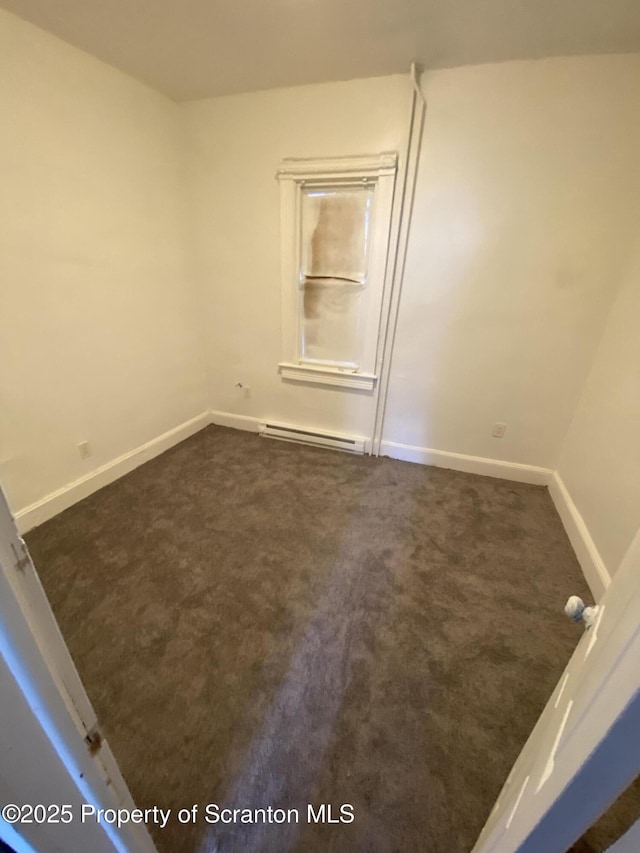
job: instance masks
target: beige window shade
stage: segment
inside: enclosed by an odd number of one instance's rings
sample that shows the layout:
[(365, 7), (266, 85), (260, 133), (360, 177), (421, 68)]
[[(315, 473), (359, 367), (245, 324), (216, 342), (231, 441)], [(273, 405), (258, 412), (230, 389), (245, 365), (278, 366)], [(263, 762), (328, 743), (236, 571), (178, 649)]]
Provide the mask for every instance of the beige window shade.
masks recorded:
[(364, 283), (367, 273), (369, 220), (374, 190), (367, 187), (323, 190), (309, 189), (302, 193), (302, 248), (301, 271), (302, 277), (339, 278)]

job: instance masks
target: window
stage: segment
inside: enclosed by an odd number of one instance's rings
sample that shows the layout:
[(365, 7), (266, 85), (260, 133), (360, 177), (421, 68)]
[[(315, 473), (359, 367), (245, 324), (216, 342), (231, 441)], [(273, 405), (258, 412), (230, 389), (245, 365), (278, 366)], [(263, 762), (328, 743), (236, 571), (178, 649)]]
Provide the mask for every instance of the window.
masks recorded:
[(279, 366), (284, 379), (338, 385), (347, 388), (373, 389), (377, 378), (375, 370), (386, 274), (389, 228), (397, 159), (395, 154), (384, 154), (372, 157), (356, 157), (314, 161), (286, 160), (278, 174), (281, 190), (281, 216), (283, 360)]

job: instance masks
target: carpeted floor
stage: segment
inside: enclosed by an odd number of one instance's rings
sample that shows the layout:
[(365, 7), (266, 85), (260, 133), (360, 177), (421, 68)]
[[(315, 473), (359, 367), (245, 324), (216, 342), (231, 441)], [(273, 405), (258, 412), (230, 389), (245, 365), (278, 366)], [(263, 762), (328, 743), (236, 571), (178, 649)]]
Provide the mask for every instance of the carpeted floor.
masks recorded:
[[(261, 439), (255, 435), (212, 426), (28, 534), (27, 541), (61, 627), (137, 804), (173, 809), (168, 826), (152, 832), (160, 852), (241, 851), (368, 853), (469, 853), (509, 770), (573, 650), (581, 631), (562, 615), (568, 594), (590, 595), (546, 489), (390, 460), (354, 456)], [(196, 803), (253, 808), (299, 808), (300, 823), (247, 826), (179, 825), (175, 812)], [(307, 803), (352, 806), (354, 822), (322, 825), (307, 824)]]

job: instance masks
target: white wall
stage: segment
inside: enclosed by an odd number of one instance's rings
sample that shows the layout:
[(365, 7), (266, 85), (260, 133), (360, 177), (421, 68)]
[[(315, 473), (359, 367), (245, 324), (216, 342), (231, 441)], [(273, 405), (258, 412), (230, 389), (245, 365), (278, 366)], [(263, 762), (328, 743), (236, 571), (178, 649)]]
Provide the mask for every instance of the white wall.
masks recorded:
[(588, 530), (609, 574), (614, 573), (640, 525), (640, 337), (638, 329), (640, 320), (640, 247), (636, 247), (634, 259), (629, 265), (622, 288), (609, 316), (605, 331), (564, 443), (558, 466), (558, 472)]
[[(426, 74), (424, 81), (428, 110), (399, 320), (384, 438), (389, 441), (553, 468), (629, 256), (637, 217), (640, 182), (636, 156), (640, 146), (640, 55), (542, 60), (453, 69)], [(494, 421), (508, 424), (503, 440), (490, 437)]]
[[(207, 408), (204, 367), (195, 330), (195, 295), (187, 265), (183, 142), (177, 105), (130, 78), (15, 17), (0, 10), (0, 114), (4, 119), (0, 143), (0, 316), (1, 477), (13, 509), (17, 511), (197, 415)], [(94, 454), (86, 461), (80, 460), (77, 443), (89, 440)]]
[[(192, 151), (191, 185), (198, 271), (202, 288), (212, 409), (257, 418), (266, 418), (358, 434), (369, 433), (373, 418), (371, 394), (281, 381), (276, 368), (281, 359), (279, 189), (275, 174), (284, 157), (323, 157), (397, 150), (403, 143), (410, 95), (406, 78), (398, 76), (275, 90), (198, 101), (183, 105)], [(246, 398), (234, 386), (239, 381), (251, 388), (251, 398)]]
[[(263, 418), (367, 435), (373, 414), (370, 394), (280, 380), (279, 194), (275, 173), (281, 159), (404, 150), (408, 100), (408, 79), (398, 76), (259, 92), (176, 105), (113, 69), (4, 12), (0, 12), (0, 108), (11, 131), (0, 136), (0, 264), (3, 331), (0, 346), (1, 431), (0, 474), (14, 509), (21, 509), (210, 409), (255, 419)], [(428, 108), (384, 434), (387, 446), (399, 444), (554, 469), (616, 295), (626, 281), (609, 323), (628, 323), (636, 278), (631, 261), (640, 196), (636, 154), (640, 146), (640, 55), (542, 60), (444, 70), (424, 75)], [(633, 533), (639, 498), (630, 474), (637, 400), (610, 381), (633, 369), (631, 325), (623, 342), (619, 332), (607, 332), (562, 453), (560, 473), (608, 566), (613, 569)], [(504, 440), (489, 436), (495, 420), (509, 425)], [(89, 440), (94, 455), (82, 462), (76, 444)], [(252, 388), (248, 398), (233, 387), (239, 381)], [(595, 441), (600, 450), (587, 464), (584, 459)], [(615, 423), (615, 442), (605, 440), (611, 423)]]
[[(543, 60), (451, 69), (426, 74), (423, 83), (428, 109), (384, 434), (384, 441), (553, 468), (628, 258), (638, 187), (640, 55)], [(274, 175), (280, 159), (401, 149), (406, 140), (407, 82), (402, 76), (277, 90), (194, 102), (184, 106), (194, 156), (192, 181), (199, 277), (204, 291), (212, 408), (228, 412), (350, 432), (365, 432), (371, 423), (369, 399), (346, 391), (286, 383), (276, 375), (280, 351), (278, 189)], [(495, 421), (508, 423), (505, 439), (492, 439), (490, 429)], [(251, 400), (233, 388), (238, 380), (251, 386)]]

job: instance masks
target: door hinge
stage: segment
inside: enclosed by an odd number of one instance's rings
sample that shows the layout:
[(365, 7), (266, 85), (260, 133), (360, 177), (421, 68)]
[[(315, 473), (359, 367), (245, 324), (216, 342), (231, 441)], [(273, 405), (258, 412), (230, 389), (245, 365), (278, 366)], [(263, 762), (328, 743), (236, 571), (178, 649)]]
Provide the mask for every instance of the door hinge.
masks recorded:
[(97, 723), (92, 729), (88, 731), (84, 739), (90, 754), (95, 755), (100, 749), (102, 745), (102, 734)]
[(30, 558), (25, 543), (21, 541), (20, 546), (22, 552), (22, 556), (19, 555), (18, 551), (13, 543), (11, 543), (11, 547), (15, 559), (14, 568), (19, 571), (24, 571), (30, 564)]

